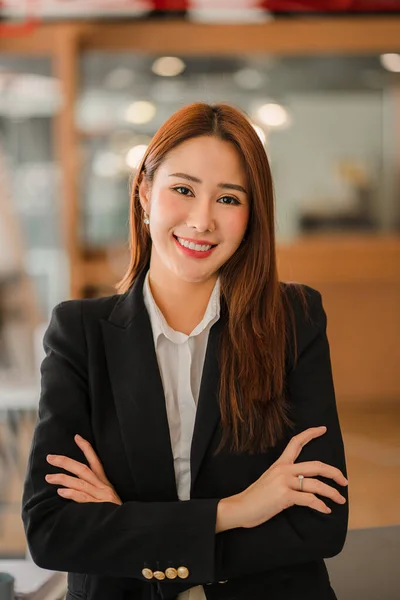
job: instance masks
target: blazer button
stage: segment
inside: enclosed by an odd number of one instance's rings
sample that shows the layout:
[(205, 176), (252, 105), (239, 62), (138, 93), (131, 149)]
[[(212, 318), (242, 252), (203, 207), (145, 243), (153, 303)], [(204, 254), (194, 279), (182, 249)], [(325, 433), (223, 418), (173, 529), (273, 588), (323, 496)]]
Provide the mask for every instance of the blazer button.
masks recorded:
[(182, 566), (180, 566), (177, 570), (178, 577), (184, 579), (186, 579), (189, 575), (189, 571), (186, 567)]
[(153, 574), (152, 570), (148, 568), (144, 568), (142, 571), (142, 575), (147, 579), (151, 579), (153, 578)]
[(165, 574), (168, 579), (174, 579), (177, 577), (178, 573), (176, 569), (171, 567), (166, 569)]
[(155, 571), (153, 574), (156, 579), (159, 580), (164, 580), (165, 578), (165, 573), (162, 571)]
[(228, 582), (228, 580), (224, 580), (217, 582), (220, 584), (224, 584)]

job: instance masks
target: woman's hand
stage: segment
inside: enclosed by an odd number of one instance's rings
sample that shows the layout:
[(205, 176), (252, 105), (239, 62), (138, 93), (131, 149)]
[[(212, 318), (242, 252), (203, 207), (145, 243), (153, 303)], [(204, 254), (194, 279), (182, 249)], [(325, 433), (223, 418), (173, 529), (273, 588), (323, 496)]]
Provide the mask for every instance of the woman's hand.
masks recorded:
[[(294, 464), (304, 445), (313, 439), (322, 435), (326, 432), (326, 426), (308, 429), (293, 437), (280, 457), (263, 475), (245, 490), (237, 495), (221, 500), (218, 507), (216, 532), (237, 527), (251, 528), (260, 525), (282, 511), (294, 505), (306, 506), (328, 515), (332, 511), (316, 494), (327, 497), (340, 504), (346, 503), (346, 499), (334, 488), (314, 478), (316, 476), (321, 476), (332, 479), (342, 486), (347, 485), (347, 480), (338, 468), (318, 461), (299, 463)], [(302, 491), (300, 489), (298, 475), (304, 475)]]
[(121, 505), (122, 501), (107, 478), (102, 465), (100, 461), (89, 442), (78, 435), (73, 438), (88, 460), (90, 467), (65, 456), (57, 455), (47, 455), (47, 461), (54, 466), (59, 467), (76, 475), (78, 477), (73, 477), (62, 473), (56, 474), (46, 475), (45, 479), (49, 483), (56, 485), (61, 485), (65, 487), (57, 489), (58, 494), (64, 498), (71, 499), (78, 503), (97, 502), (109, 502)]

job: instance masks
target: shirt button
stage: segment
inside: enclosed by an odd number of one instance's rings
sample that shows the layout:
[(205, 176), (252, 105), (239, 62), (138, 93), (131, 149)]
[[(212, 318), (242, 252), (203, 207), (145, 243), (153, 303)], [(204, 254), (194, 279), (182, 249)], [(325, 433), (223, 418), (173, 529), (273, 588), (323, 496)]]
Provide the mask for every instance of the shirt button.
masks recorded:
[(155, 571), (153, 574), (156, 579), (159, 580), (164, 580), (165, 578), (165, 573), (162, 571)]
[(178, 573), (176, 569), (171, 567), (166, 569), (165, 574), (168, 579), (174, 579), (177, 577)]
[(177, 573), (179, 578), (186, 579), (189, 575), (189, 571), (186, 567), (182, 566), (177, 569)]
[(142, 571), (142, 575), (147, 579), (151, 579), (153, 578), (153, 574), (152, 570), (148, 568), (144, 568)]

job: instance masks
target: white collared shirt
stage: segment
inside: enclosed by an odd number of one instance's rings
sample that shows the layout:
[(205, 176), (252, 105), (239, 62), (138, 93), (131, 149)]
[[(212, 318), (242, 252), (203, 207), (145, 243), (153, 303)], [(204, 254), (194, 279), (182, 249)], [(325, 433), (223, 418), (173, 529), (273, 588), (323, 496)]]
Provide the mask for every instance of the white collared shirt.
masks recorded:
[[(190, 452), (202, 374), (209, 333), (212, 326), (220, 317), (220, 283), (219, 278), (214, 287), (204, 315), (200, 322), (189, 335), (176, 331), (169, 326), (160, 310), (156, 304), (149, 285), (149, 272), (147, 272), (143, 289), (144, 302), (148, 312), (151, 324), (156, 354), (164, 391), (173, 457), (178, 499), (183, 500), (189, 500), (191, 483), (190, 462)], [(205, 595), (202, 586), (197, 586), (177, 596), (179, 600), (205, 600)]]

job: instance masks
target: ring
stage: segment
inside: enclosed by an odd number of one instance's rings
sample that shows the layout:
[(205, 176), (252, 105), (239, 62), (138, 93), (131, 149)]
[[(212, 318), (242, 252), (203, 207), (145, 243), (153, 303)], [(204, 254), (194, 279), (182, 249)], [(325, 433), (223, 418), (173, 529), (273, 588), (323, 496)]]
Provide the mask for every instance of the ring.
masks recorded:
[(298, 475), (300, 490), (301, 492), (303, 488), (303, 484), (304, 476), (302, 475)]

